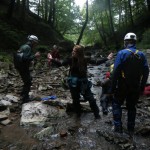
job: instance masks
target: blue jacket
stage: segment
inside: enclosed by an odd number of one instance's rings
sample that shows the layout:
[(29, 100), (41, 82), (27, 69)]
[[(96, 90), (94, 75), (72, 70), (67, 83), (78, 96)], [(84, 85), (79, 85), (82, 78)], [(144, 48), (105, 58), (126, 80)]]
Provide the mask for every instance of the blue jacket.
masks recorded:
[[(130, 46), (132, 47), (128, 47), (125, 49), (121, 50), (117, 53), (117, 57), (116, 57), (114, 65), (114, 69), (112, 79), (112, 92), (114, 92), (117, 86), (117, 82), (119, 79), (119, 78), (121, 75), (122, 66), (128, 57), (131, 53), (129, 50), (126, 49), (129, 49), (134, 52), (137, 50), (135, 46)], [(141, 90), (143, 90), (148, 78), (149, 73), (149, 69), (146, 57), (143, 52), (139, 51), (138, 50), (138, 54), (143, 60), (143, 73), (140, 88), (141, 86)]]

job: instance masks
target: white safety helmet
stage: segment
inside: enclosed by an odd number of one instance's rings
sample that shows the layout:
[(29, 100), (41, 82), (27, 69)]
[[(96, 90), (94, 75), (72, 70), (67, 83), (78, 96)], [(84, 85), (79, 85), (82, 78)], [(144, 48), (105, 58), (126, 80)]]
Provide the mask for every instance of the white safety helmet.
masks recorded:
[(57, 49), (57, 46), (55, 45), (53, 45), (53, 49)]
[(137, 34), (131, 33), (127, 33), (124, 38), (124, 40), (135, 40), (136, 41), (137, 40), (136, 35)]
[(38, 41), (39, 41), (37, 36), (33, 35), (29, 35), (28, 38), (29, 41), (33, 41), (38, 43)]

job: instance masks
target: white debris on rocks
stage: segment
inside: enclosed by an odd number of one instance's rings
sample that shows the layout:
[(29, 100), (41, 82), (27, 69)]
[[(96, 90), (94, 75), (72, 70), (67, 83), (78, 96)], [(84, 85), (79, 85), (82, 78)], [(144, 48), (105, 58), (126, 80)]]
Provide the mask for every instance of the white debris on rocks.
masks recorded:
[(60, 109), (56, 107), (45, 104), (44, 104), (41, 102), (29, 102), (31, 103), (26, 103), (22, 105), (22, 111), (21, 116), (20, 125), (28, 125), (32, 124), (37, 125), (44, 125), (46, 121), (50, 121), (48, 120), (55, 118), (65, 117), (67, 116), (66, 111), (65, 109)]

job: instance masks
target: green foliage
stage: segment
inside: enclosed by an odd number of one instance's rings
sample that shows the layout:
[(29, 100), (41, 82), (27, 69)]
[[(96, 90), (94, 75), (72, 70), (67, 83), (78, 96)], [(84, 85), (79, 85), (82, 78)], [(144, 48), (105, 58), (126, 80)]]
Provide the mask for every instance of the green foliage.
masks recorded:
[(61, 32), (62, 35), (65, 35), (67, 33), (71, 33), (75, 32), (76, 28), (78, 25), (77, 18), (78, 20), (80, 15), (79, 12), (80, 12), (78, 6), (77, 8), (75, 4), (74, 6), (74, 1), (72, 0), (66, 0), (64, 1), (62, 0), (56, 3), (56, 16), (57, 20), (55, 24), (57, 30)]
[(12, 61), (12, 55), (9, 54), (5, 52), (0, 52), (0, 61), (2, 62), (6, 62), (11, 63)]
[(147, 30), (143, 33), (142, 40), (138, 45), (137, 43), (137, 47), (143, 49), (150, 49), (150, 29)]
[[(11, 26), (6, 23), (5, 23), (1, 21), (0, 22), (0, 34), (1, 32), (0, 40), (1, 42), (0, 47), (3, 48), (12, 49), (10, 50), (14, 49), (18, 49), (21, 41), (20, 38), (21, 40), (24, 33), (18, 30), (17, 30)], [(4, 44), (5, 42), (5, 46)]]
[(39, 45), (36, 47), (36, 51), (38, 51), (42, 53), (44, 53), (48, 51), (49, 51), (49, 47), (45, 45)]

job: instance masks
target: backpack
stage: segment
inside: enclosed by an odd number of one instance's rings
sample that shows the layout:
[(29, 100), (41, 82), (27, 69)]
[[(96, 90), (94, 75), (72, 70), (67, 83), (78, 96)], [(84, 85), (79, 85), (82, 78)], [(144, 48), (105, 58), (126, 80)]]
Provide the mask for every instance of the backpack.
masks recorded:
[(131, 87), (136, 88), (140, 86), (141, 78), (142, 78), (143, 68), (143, 58), (137, 53), (140, 51), (136, 50), (136, 52), (134, 52), (129, 49), (127, 49), (131, 54), (129, 55), (123, 65), (122, 76), (124, 79), (127, 86), (127, 87)]

